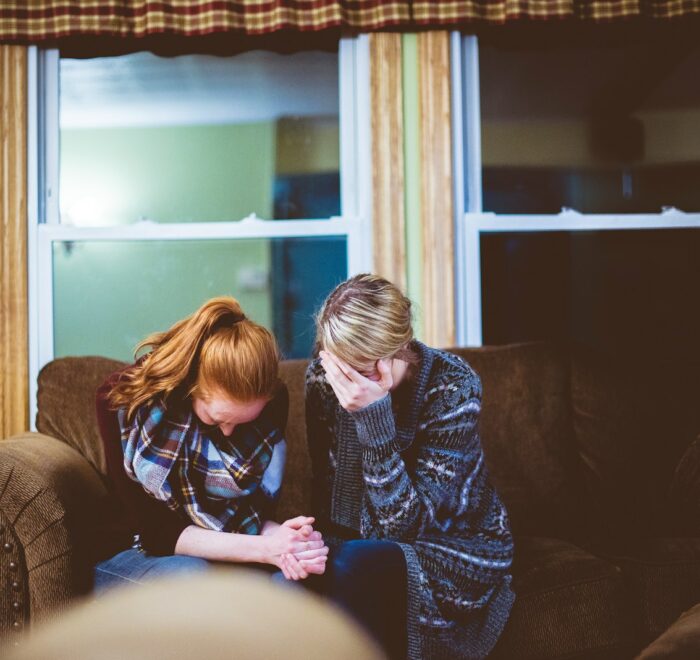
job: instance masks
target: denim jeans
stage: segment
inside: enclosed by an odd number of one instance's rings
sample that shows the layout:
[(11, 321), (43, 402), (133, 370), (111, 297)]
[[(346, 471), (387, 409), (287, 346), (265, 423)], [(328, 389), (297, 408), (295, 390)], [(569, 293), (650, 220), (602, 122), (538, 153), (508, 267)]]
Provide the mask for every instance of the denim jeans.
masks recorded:
[(304, 582), (305, 586), (335, 602), (365, 628), (380, 644), (391, 659), (405, 658), (407, 646), (406, 620), (407, 600), (407, 586), (406, 565), (402, 549), (398, 544), (390, 541), (369, 539), (345, 541), (331, 551), (324, 576), (310, 576)]
[(208, 570), (213, 564), (205, 559), (183, 555), (163, 556), (154, 556), (135, 548), (130, 548), (119, 553), (113, 557), (97, 564), (94, 573), (94, 589), (97, 594), (114, 586), (132, 583), (140, 584), (154, 578), (170, 574), (195, 572)]
[(271, 565), (252, 563), (236, 563), (208, 561), (202, 558), (183, 555), (159, 556), (150, 555), (141, 549), (131, 548), (97, 564), (94, 571), (94, 593), (100, 593), (115, 586), (130, 584), (141, 584), (155, 578), (166, 575), (201, 572), (214, 567), (234, 568), (239, 567), (261, 571), (268, 574), (275, 583), (287, 583), (281, 571)]

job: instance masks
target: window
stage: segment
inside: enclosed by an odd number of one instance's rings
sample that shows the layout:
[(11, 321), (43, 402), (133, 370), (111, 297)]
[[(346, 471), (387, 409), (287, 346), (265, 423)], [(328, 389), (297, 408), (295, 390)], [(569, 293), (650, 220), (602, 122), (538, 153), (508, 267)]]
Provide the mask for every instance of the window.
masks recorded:
[(129, 361), (136, 343), (149, 333), (166, 328), (215, 295), (236, 295), (249, 315), (274, 331), (286, 357), (309, 356), (313, 338), (313, 312), (336, 282), (368, 268), (372, 257), (363, 249), (368, 228), (368, 138), (366, 77), (366, 37), (341, 40), (337, 52), (303, 52), (285, 55), (256, 50), (231, 57), (193, 55), (165, 58), (148, 53), (82, 60), (62, 58), (57, 51), (34, 52), (36, 128), (34, 227), (30, 236), (32, 346), (31, 353), (32, 382), (43, 364), (57, 356), (96, 354)]
[(679, 356), (684, 350), (698, 352), (692, 339), (700, 329), (698, 252), (700, 245), (700, 141), (700, 96), (695, 80), (700, 48), (688, 42), (654, 42), (507, 44), (453, 36), (453, 62), (462, 94), (455, 94), (456, 162), (465, 169), (456, 197), (458, 209), (458, 293), (461, 299), (459, 336), (462, 342), (474, 345), (545, 339), (581, 341), (609, 351), (636, 350), (648, 343), (669, 344)]

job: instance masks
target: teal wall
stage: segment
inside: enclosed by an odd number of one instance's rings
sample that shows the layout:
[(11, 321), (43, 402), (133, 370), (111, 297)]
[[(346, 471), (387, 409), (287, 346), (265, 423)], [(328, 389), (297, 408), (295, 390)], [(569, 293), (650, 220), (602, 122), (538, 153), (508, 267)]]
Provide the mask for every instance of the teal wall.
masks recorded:
[(248, 290), (243, 280), (251, 267), (269, 273), (269, 242), (261, 240), (201, 241), (78, 242), (54, 244), (54, 347), (56, 357), (71, 355), (101, 355), (129, 361), (137, 343), (152, 332), (166, 329), (176, 321), (192, 313), (206, 300), (217, 295), (234, 295), (250, 317), (268, 327), (272, 326), (269, 283), (268, 276), (262, 290)]

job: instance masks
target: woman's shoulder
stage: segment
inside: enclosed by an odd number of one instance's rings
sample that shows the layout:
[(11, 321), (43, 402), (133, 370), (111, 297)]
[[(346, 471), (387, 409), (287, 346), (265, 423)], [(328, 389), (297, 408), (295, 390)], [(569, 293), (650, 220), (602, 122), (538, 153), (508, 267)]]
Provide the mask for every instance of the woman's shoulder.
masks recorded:
[(120, 367), (108, 375), (102, 383), (97, 389), (98, 395), (106, 396), (123, 378), (128, 378), (130, 374), (142, 364), (146, 356), (142, 356), (132, 363), (125, 363)]
[(319, 357), (311, 360), (306, 370), (305, 383), (305, 398), (307, 403), (324, 410), (329, 410), (332, 404), (337, 401)]
[(433, 400), (460, 399), (464, 397), (480, 399), (482, 395), (482, 386), (480, 377), (467, 361), (452, 352), (439, 349), (429, 349), (433, 355), (432, 367), (428, 379), (425, 397), (427, 401)]
[(327, 380), (325, 371), (321, 363), (321, 359), (318, 356), (310, 361), (307, 367), (305, 375), (305, 382), (307, 390), (310, 388), (319, 388), (323, 390), (330, 389), (330, 385)]

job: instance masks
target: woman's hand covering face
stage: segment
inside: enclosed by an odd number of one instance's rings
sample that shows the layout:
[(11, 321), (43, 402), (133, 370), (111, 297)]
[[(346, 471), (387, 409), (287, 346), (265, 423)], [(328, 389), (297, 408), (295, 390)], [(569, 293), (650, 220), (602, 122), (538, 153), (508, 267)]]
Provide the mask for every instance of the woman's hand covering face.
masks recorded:
[(374, 372), (364, 375), (335, 355), (326, 351), (321, 351), (319, 355), (328, 381), (335, 393), (341, 406), (347, 411), (352, 412), (362, 409), (385, 397), (393, 386), (392, 363), (391, 359), (381, 359), (376, 362)]

